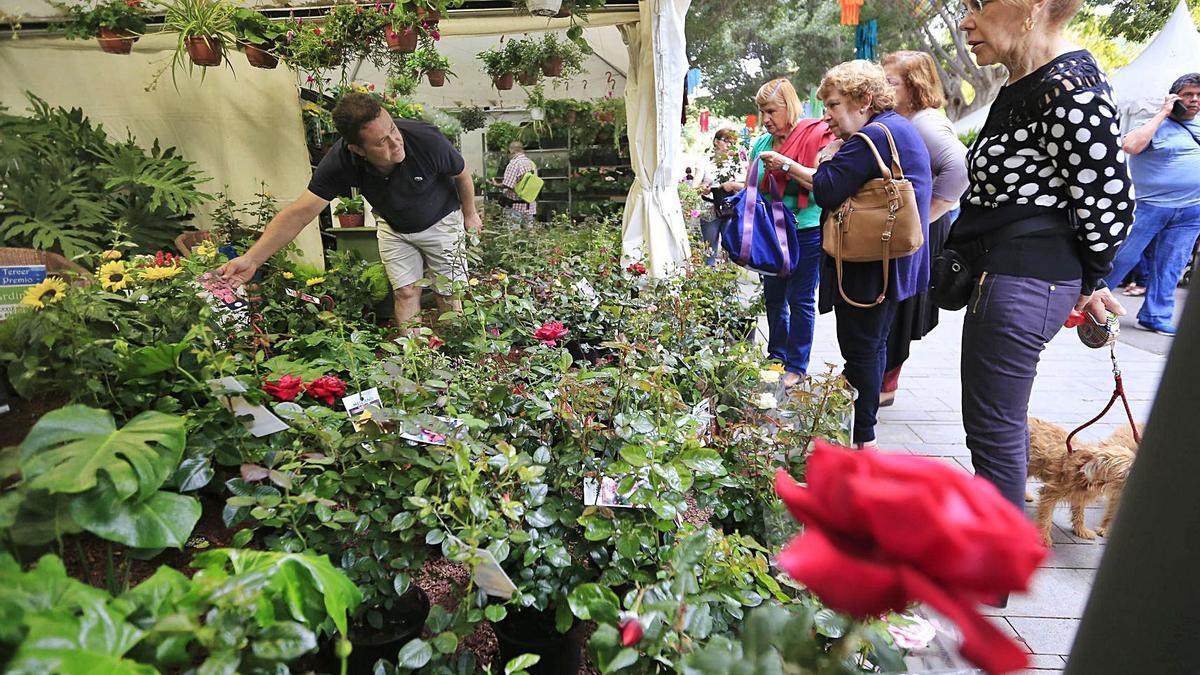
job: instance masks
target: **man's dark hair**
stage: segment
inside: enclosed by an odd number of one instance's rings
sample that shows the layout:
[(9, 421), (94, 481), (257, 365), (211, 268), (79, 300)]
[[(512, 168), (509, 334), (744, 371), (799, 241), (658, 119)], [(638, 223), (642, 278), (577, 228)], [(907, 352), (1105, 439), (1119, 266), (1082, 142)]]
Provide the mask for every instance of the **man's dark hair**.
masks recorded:
[(1171, 86), (1169, 92), (1171, 94), (1176, 94), (1187, 86), (1200, 86), (1200, 73), (1195, 72), (1186, 74), (1178, 78)]
[(362, 145), (360, 133), (363, 126), (374, 120), (382, 110), (380, 103), (373, 97), (364, 93), (352, 92), (344, 95), (339, 99), (332, 112), (333, 122), (338, 131), (348, 144)]

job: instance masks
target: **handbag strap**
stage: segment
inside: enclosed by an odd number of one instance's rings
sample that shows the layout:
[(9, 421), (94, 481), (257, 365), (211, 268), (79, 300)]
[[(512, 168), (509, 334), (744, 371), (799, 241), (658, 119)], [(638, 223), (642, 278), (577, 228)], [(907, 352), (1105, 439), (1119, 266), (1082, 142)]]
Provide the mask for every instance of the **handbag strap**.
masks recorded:
[[(740, 260), (749, 260), (753, 238), (753, 227), (755, 212), (758, 201), (758, 167), (762, 162), (755, 161), (750, 163), (745, 194), (743, 204), (740, 255)], [(783, 212), (784, 206), (781, 192), (779, 199), (769, 201), (767, 211), (772, 220), (783, 257), (783, 267), (780, 276), (787, 277), (792, 270), (789, 247), (785, 228), (787, 223)], [(776, 186), (774, 178), (768, 173), (768, 188), (773, 198), (775, 194)]]
[(857, 308), (869, 309), (879, 305), (886, 299), (889, 283), (889, 242), (884, 242), (884, 253), (882, 262), (883, 272), (883, 284), (881, 292), (872, 303), (860, 303), (850, 298), (843, 288), (843, 262), (841, 254), (841, 246), (844, 234), (839, 231), (839, 235), (836, 240), (835, 264), (839, 294), (846, 303)]
[(905, 178), (902, 167), (900, 163), (898, 150), (891, 132), (886, 125), (877, 122), (867, 125), (882, 128), (887, 139), (892, 159), (892, 169), (888, 169), (872, 140), (862, 131), (853, 134), (863, 139), (876, 159), (882, 177), (891, 180), (904, 180)]

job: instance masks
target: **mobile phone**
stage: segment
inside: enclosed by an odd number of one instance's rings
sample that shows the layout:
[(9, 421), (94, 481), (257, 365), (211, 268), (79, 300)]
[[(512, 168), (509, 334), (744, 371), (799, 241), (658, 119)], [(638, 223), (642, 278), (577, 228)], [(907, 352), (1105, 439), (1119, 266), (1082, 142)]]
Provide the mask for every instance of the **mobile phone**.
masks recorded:
[(1181, 100), (1175, 100), (1171, 112), (1172, 117), (1180, 118), (1186, 116), (1188, 110)]

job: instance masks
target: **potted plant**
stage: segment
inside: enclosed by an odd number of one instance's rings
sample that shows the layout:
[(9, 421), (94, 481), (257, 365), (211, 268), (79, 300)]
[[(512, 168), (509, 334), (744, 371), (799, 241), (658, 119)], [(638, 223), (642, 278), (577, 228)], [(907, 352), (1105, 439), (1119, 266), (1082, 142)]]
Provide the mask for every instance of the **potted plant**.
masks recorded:
[(401, 53), (411, 53), (415, 51), (418, 43), (420, 22), (415, 12), (410, 11), (403, 5), (396, 5), (390, 16), (390, 22), (384, 28), (384, 36), (390, 51)]
[(171, 63), (173, 74), (187, 53), (191, 60), (191, 67), (196, 65), (206, 67), (220, 65), (229, 46), (237, 42), (232, 30), (234, 6), (226, 0), (166, 0), (162, 3), (165, 10), (163, 29), (178, 34), (177, 47)]
[(562, 4), (562, 0), (526, 0), (526, 5), (530, 14), (537, 16), (555, 17), (559, 12)]
[(516, 74), (517, 81), (524, 86), (531, 86), (536, 84), (541, 74), (541, 50), (537, 41), (530, 39), (511, 40), (506, 44), (504, 52), (510, 66)]
[(364, 200), (361, 193), (353, 196), (339, 198), (333, 209), (333, 214), (338, 217), (339, 227), (346, 228), (354, 228), (363, 227), (365, 218), (364, 212), (365, 210)]
[(285, 27), (271, 20), (260, 12), (251, 9), (239, 7), (235, 9), (231, 18), (232, 24), (232, 31), (243, 48), (250, 65), (258, 68), (271, 69), (276, 67), (279, 59), (277, 55), (288, 31)]
[(140, 0), (107, 0), (88, 10), (81, 4), (54, 4), (66, 12), (67, 21), (54, 27), (61, 29), (67, 39), (85, 38), (83, 39), (97, 38), (103, 52), (117, 54), (130, 54), (133, 44), (145, 30), (146, 26), (145, 18), (147, 13)]
[(512, 89), (514, 79), (513, 65), (509, 60), (507, 51), (503, 49), (489, 49), (479, 53), (477, 57), (483, 62), (485, 74), (491, 77), (493, 84), (497, 90), (504, 91)]
[(449, 69), (450, 63), (448, 59), (429, 45), (414, 52), (409, 58), (409, 65), (427, 76), (431, 86), (440, 87), (445, 84), (445, 78), (448, 73), (453, 74)]
[(477, 106), (462, 108), (457, 115), (463, 131), (470, 131), (482, 128), (486, 125), (487, 119), (487, 114), (483, 109)]
[(330, 33), (320, 27), (310, 26), (299, 19), (285, 35), (284, 60), (301, 72), (316, 73), (324, 69), (339, 65), (343, 59), (343, 45), (331, 38)]
[(323, 36), (342, 47), (341, 51), (352, 59), (363, 58), (378, 66), (387, 65), (377, 44), (387, 39), (386, 29), (393, 20), (391, 13), (383, 5), (369, 6), (362, 6), (350, 4), (339, 4), (331, 9), (325, 23), (321, 28)]
[(541, 68), (544, 75), (548, 77), (570, 77), (582, 72), (583, 52), (577, 45), (570, 41), (559, 40), (554, 33), (546, 33), (539, 45), (541, 56)]

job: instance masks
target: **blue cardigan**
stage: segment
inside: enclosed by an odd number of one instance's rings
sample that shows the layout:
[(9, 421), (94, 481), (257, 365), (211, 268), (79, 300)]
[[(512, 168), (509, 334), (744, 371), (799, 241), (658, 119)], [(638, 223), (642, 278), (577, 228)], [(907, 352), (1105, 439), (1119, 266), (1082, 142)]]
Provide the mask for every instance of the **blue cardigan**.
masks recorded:
[[(861, 138), (851, 137), (833, 157), (819, 165), (814, 176), (812, 194), (819, 205), (828, 212), (837, 208), (869, 180), (881, 177), (878, 165), (868, 146)], [(874, 115), (868, 122), (884, 124), (891, 132), (899, 153), (901, 167), (905, 176), (913, 185), (917, 200), (925, 239), (928, 240), (929, 210), (932, 193), (932, 176), (927, 148), (915, 127), (901, 115), (889, 110)], [(927, 242), (914, 254), (891, 261), (889, 265), (890, 278), (887, 297), (899, 301), (926, 291), (929, 279), (929, 251)], [(843, 286), (850, 297), (859, 302), (872, 302), (882, 288), (882, 265), (877, 262), (844, 264)], [(832, 303), (843, 302), (837, 290), (836, 273), (832, 257), (825, 255), (821, 278), (821, 312), (829, 311)], [(866, 126), (861, 131), (873, 141), (885, 165), (891, 166), (892, 157), (885, 133), (877, 127)]]

